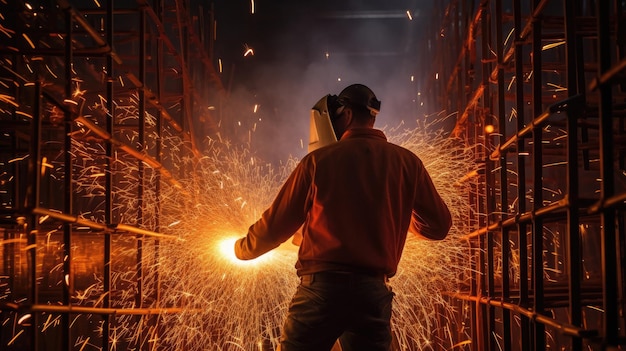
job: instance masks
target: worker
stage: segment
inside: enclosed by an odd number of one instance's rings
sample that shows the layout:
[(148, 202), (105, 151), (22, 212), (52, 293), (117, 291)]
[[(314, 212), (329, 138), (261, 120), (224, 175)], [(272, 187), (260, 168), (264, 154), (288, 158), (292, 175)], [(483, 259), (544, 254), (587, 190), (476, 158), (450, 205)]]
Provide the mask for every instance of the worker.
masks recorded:
[(381, 104), (371, 89), (361, 83), (347, 86), (338, 96), (329, 96), (330, 119), (338, 141), (312, 151), (304, 156), (281, 188), (273, 202), (257, 222), (250, 226), (247, 235), (235, 242), (235, 255), (242, 260), (253, 259), (275, 248), (288, 239), (302, 226), (302, 237), (295, 269), (301, 281), (290, 304), (280, 339), (280, 351), (329, 351), (338, 338), (342, 350), (388, 351), (393, 338), (390, 325), (393, 294), (389, 280), (396, 272), (408, 232), (430, 240), (441, 240), (446, 237), (452, 224), (451, 214), (436, 189), (422, 162), (413, 152), (387, 141), (385, 133), (373, 127)]

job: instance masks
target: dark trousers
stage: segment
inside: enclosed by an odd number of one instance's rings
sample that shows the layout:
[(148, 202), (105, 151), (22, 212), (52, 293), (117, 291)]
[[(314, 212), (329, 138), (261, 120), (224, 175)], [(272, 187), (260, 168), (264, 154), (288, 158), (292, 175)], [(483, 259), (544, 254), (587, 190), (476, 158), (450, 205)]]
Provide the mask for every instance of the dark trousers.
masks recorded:
[(351, 273), (323, 272), (301, 277), (301, 282), (291, 302), (281, 337), (281, 351), (329, 351), (338, 338), (343, 351), (363, 350), (372, 351), (388, 351), (392, 340), (390, 322), (391, 317), (393, 293), (385, 277)]

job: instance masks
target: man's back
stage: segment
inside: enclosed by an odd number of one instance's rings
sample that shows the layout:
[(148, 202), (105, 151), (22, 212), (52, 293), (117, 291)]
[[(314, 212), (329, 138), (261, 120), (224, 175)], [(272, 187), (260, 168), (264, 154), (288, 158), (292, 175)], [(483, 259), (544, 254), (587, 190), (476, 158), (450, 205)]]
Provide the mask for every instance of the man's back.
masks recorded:
[(445, 221), (447, 209), (439, 197), (432, 202), (430, 198), (432, 183), (419, 158), (408, 150), (387, 142), (383, 132), (374, 129), (362, 128), (349, 130), (339, 142), (315, 151), (302, 160), (302, 165), (311, 181), (305, 209), (310, 211), (303, 229), (303, 237), (297, 266), (299, 275), (325, 271), (352, 271), (376, 274), (394, 275), (400, 257), (410, 223), (412, 210), (420, 201), (429, 202), (426, 206), (439, 206), (438, 220)]

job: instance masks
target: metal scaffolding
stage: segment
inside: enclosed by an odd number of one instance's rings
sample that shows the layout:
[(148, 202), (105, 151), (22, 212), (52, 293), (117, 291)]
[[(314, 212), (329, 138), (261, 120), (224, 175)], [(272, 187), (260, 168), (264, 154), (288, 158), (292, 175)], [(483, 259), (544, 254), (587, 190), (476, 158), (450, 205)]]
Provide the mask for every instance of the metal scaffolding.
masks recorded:
[[(4, 350), (75, 349), (152, 349), (164, 326), (159, 314), (179, 312), (181, 307), (162, 303), (159, 274), (144, 280), (150, 259), (158, 258), (161, 243), (177, 238), (162, 232), (160, 194), (168, 188), (192, 198), (180, 181), (203, 153), (203, 137), (216, 132), (218, 115), (228, 95), (213, 57), (215, 30), (213, 9), (192, 6), (188, 0), (167, 0), (126, 2), (32, 1), (28, 3), (10, 0), (0, 3), (0, 204), (0, 223), (2, 270), (0, 277), (0, 347)], [(471, 183), (472, 216), (467, 227), (475, 228), (461, 239), (473, 249), (458, 290), (445, 293), (450, 305), (455, 306), (456, 318), (446, 318), (437, 338), (451, 350), (618, 350), (626, 345), (624, 312), (626, 193), (626, 10), (622, 0), (593, 1), (587, 0), (450, 0), (447, 4), (435, 0), (428, 46), (415, 59), (426, 78), (417, 98), (426, 109), (458, 114), (451, 136), (474, 150), (479, 167), (463, 180)]]
[[(452, 135), (473, 147), (480, 163), (470, 196), (477, 214), (471, 224), (476, 230), (463, 237), (477, 250), (468, 263), (474, 270), (459, 291), (449, 293), (451, 303), (459, 305), (458, 327), (449, 347), (468, 347), (472, 350), (512, 350), (581, 349), (610, 350), (625, 346), (624, 321), (624, 202), (626, 195), (624, 184), (624, 118), (626, 114), (626, 64), (624, 26), (626, 14), (622, 1), (451, 0), (433, 24), (432, 47), (421, 59), (422, 64), (435, 57), (434, 72), (425, 75), (432, 78), (422, 91), (433, 110), (459, 111)], [(454, 48), (456, 55), (450, 55), (450, 48)]]
[[(76, 2), (59, 1), (6, 1), (1, 5), (0, 84), (0, 176), (1, 190), (0, 229), (2, 244), (1, 310), (0, 341), (3, 350), (83, 349), (87, 344), (102, 349), (148, 349), (152, 339), (159, 334), (158, 313), (175, 313), (180, 309), (175, 306), (159, 306), (159, 281), (143, 281), (145, 250), (159, 251), (159, 241), (175, 239), (161, 233), (159, 195), (163, 186), (185, 191), (177, 180), (185, 171), (181, 158), (199, 158), (203, 146), (198, 138), (216, 132), (215, 113), (207, 106), (219, 106), (227, 97), (212, 55), (214, 39), (211, 8), (193, 8), (186, 0), (121, 2)], [(129, 249), (130, 255), (112, 257), (113, 247)], [(113, 271), (130, 271), (133, 278), (121, 280)], [(116, 296), (119, 290), (135, 292), (130, 296)], [(90, 301), (90, 291), (97, 291), (98, 301)], [(171, 139), (177, 139), (176, 149), (168, 148)], [(133, 183), (122, 190), (119, 183)], [(99, 250), (87, 250), (95, 245)]]

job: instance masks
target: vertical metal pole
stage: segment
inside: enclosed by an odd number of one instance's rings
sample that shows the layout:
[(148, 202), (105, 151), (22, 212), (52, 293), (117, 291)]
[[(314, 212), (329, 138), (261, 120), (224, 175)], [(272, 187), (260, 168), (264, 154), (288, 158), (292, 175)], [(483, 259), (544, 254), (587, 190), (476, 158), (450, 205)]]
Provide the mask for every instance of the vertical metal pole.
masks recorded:
[[(480, 287), (481, 281), (480, 275), (482, 264), (481, 254), (482, 252), (482, 246), (479, 238), (477, 243), (470, 241), (471, 248), (471, 252), (476, 252), (477, 246), (480, 253), (471, 255), (472, 275), (470, 293), (473, 296), (478, 296), (482, 291)], [(480, 335), (482, 327), (480, 318), (482, 314), (479, 302), (471, 302), (471, 337), (477, 342), (472, 342), (472, 351), (482, 351), (481, 339)], [(463, 27), (467, 35), (471, 29), (470, 17), (474, 10), (474, 0), (463, 0), (463, 15), (464, 13)], [(464, 76), (463, 80), (466, 86), (471, 86), (473, 83), (473, 76), (469, 73), (473, 68), (473, 63), (470, 59), (470, 55), (466, 54), (463, 60), (465, 69), (463, 70)], [(473, 184), (474, 188), (469, 196), (477, 209), (480, 205), (479, 188), (479, 184)], [(467, 132), (467, 139), (474, 139), (469, 141), (470, 144), (475, 144), (475, 131), (468, 127)], [(464, 106), (468, 99), (470, 92), (468, 88), (461, 98), (459, 107)], [(464, 45), (468, 45), (468, 53), (470, 50), (469, 45), (473, 45), (474, 42), (464, 41)], [(476, 223), (470, 223), (471, 226)]]
[[(105, 223), (113, 223), (113, 158), (114, 152), (112, 143), (106, 143), (105, 148), (106, 157), (105, 188)], [(112, 136), (114, 135), (115, 114), (113, 76), (113, 58), (110, 54), (106, 56), (107, 78), (106, 90), (107, 102), (107, 110), (110, 115), (106, 119), (106, 125), (107, 133)], [(111, 235), (107, 233), (104, 236), (104, 274), (103, 278), (104, 292), (103, 307), (107, 308), (111, 308), (111, 292), (112, 288), (111, 259), (112, 248)], [(107, 42), (110, 47), (113, 47), (113, 22), (114, 0), (107, 0), (106, 23), (106, 32)], [(103, 334), (102, 341), (103, 349), (107, 351), (111, 349), (110, 336), (111, 324), (115, 317), (107, 314), (102, 316), (103, 320)]]
[[(533, 228), (532, 233), (532, 260), (534, 301), (533, 308), (534, 312), (543, 314), (544, 306), (543, 257), (543, 220), (540, 218), (535, 218), (532, 224)], [(532, 85), (532, 93), (533, 119), (538, 117), (543, 112), (542, 95), (542, 62), (541, 58), (542, 50), (542, 36), (541, 15), (536, 13), (537, 17), (532, 18), (532, 68), (533, 72)], [(539, 210), (543, 205), (543, 184), (542, 180), (543, 172), (542, 137), (542, 126), (537, 126), (533, 128), (532, 138), (533, 140), (533, 210)], [(534, 351), (544, 350), (545, 346), (545, 327), (542, 323), (534, 322)], [(533, 13), (540, 1), (541, 0), (534, 0)]]
[[(146, 53), (145, 36), (146, 18), (144, 9), (139, 12), (140, 17), (139, 30), (139, 60), (138, 65), (140, 81), (145, 85), (146, 78), (145, 63)], [(137, 236), (137, 289), (135, 305), (137, 309), (142, 307), (144, 290), (143, 283), (143, 240), (142, 236)], [(141, 88), (138, 92), (139, 97), (138, 106), (138, 147), (139, 151), (145, 151), (145, 91)], [(143, 225), (144, 205), (144, 174), (145, 170), (142, 160), (138, 162), (137, 213), (137, 222), (140, 227)], [(140, 323), (142, 316), (137, 316)]]
[[(581, 267), (582, 257), (580, 249), (580, 242), (578, 208), (579, 197), (578, 184), (578, 128), (579, 106), (573, 104), (568, 107), (567, 116), (567, 180), (567, 194), (568, 198), (567, 219), (567, 240), (568, 268), (569, 272), (568, 287), (570, 323), (576, 326), (581, 326), (582, 320), (581, 291)], [(575, 96), (578, 92), (577, 80), (578, 72), (576, 53), (577, 37), (576, 33), (575, 0), (565, 0), (564, 4), (566, 45), (567, 81), (568, 97)], [(572, 351), (582, 351), (582, 338), (573, 337), (572, 342)]]
[[(515, 80), (517, 120), (516, 128), (517, 132), (521, 131), (525, 126), (524, 76), (523, 66), (524, 50), (523, 51), (524, 44), (521, 36), (522, 28), (522, 19), (521, 0), (513, 0), (514, 12), (515, 42)], [(519, 255), (520, 259), (519, 272), (520, 277), (519, 290), (519, 304), (523, 307), (529, 307), (529, 296), (528, 271), (527, 226), (525, 223), (518, 223), (517, 228), (519, 239)], [(519, 139), (517, 147), (517, 183), (518, 215), (526, 212), (526, 172), (525, 139)], [(521, 315), (521, 327), (520, 350), (529, 350), (530, 331), (529, 327), (530, 320), (526, 317)]]
[[(163, 40), (158, 36), (157, 41), (156, 80), (159, 101), (161, 100), (163, 95), (163, 86), (162, 82), (163, 78), (162, 72), (163, 58)], [(156, 126), (155, 126), (158, 137), (156, 141), (156, 156), (158, 161), (161, 162), (161, 158), (163, 142), (162, 133), (163, 135), (163, 126), (161, 113), (159, 110), (156, 120)], [(161, 176), (159, 172), (156, 172), (156, 192), (157, 206), (156, 223), (157, 227), (155, 231), (160, 232), (160, 222), (161, 206), (160, 202), (161, 180)], [(156, 277), (156, 300), (158, 305), (160, 299), (160, 276), (157, 270)], [(158, 263), (160, 252), (159, 253), (160, 243), (158, 239), (155, 242), (155, 251), (156, 267), (161, 267)], [(158, 7), (156, 12), (161, 22), (163, 21), (162, 16), (163, 0), (161, 0), (156, 2)]]
[[(617, 347), (619, 339), (619, 328), (617, 296), (618, 287), (616, 246), (616, 215), (614, 209), (603, 209), (601, 214), (602, 232), (602, 268), (604, 323), (604, 347)], [(601, 176), (602, 180), (601, 187), (601, 198), (606, 199), (614, 195), (613, 133), (612, 128), (613, 123), (612, 98), (612, 88), (610, 84), (599, 85), (600, 154)], [(598, 33), (598, 77), (610, 69), (611, 61), (611, 52), (610, 31), (611, 21), (610, 16), (611, 10), (609, 1), (596, 1), (596, 10)]]
[[(463, 44), (461, 40), (461, 35), (460, 14), (459, 16), (460, 9), (465, 2), (464, 0), (458, 0), (456, 6), (454, 10), (454, 32), (455, 48), (455, 52), (460, 53), (462, 52)], [(463, 73), (462, 75), (463, 70), (461, 68), (464, 62), (457, 62), (460, 67), (457, 71), (456, 76), (457, 94), (455, 104), (455, 111), (459, 112), (463, 105), (464, 88), (463, 83)]]
[[(41, 144), (42, 140), (41, 127), (41, 84), (38, 80), (35, 85), (35, 89), (33, 109), (34, 109), (33, 118), (31, 125), (30, 154), (28, 165), (28, 187), (26, 191), (26, 206), (28, 210), (38, 206), (40, 197), (41, 179), (40, 173), (41, 165)], [(25, 223), (28, 246), (30, 283), (30, 294), (29, 299), (32, 304), (37, 304), (39, 295), (37, 272), (37, 241), (36, 216), (32, 215), (30, 220)], [(39, 320), (39, 313), (32, 313), (31, 339), (33, 351), (38, 348), (39, 336), (38, 330)]]
[[(503, 59), (504, 51), (503, 26), (503, 19), (502, 0), (496, 0), (495, 6), (496, 16), (496, 47), (498, 71), (497, 93), (498, 101), (498, 121), (499, 145), (506, 138), (505, 93), (505, 83)], [(501, 254), (502, 264), (502, 298), (504, 301), (508, 300), (510, 293), (509, 267), (510, 263), (509, 259), (510, 255), (509, 228), (504, 226), (501, 230), (501, 242), (502, 250)], [(508, 177), (507, 152), (505, 149), (501, 154), (499, 159), (500, 173), (500, 207), (501, 219), (504, 220), (508, 218)], [(511, 350), (511, 329), (510, 310), (502, 308), (502, 341), (504, 350)]]
[[(490, 1), (484, 0), (479, 4), (482, 10), (481, 15), (481, 57), (483, 61), (481, 69), (482, 73), (482, 84), (484, 87), (483, 96), (482, 125), (484, 126), (492, 118), (492, 105), (490, 84), (489, 80), (492, 69), (490, 60), (485, 59), (491, 56), (490, 48), (491, 40)], [(492, 145), (491, 136), (485, 132), (484, 128), (480, 131), (485, 141), (484, 159), (485, 165), (485, 206), (486, 212), (485, 221), (485, 225), (488, 225), (495, 220), (495, 178), (493, 172), (494, 167), (493, 163), (489, 158), (489, 150)], [(485, 238), (486, 242), (486, 265), (485, 270), (487, 296), (491, 298), (495, 297), (494, 291), (495, 287), (494, 274), (494, 232), (488, 231)], [(484, 309), (486, 313), (484, 322), (485, 328), (483, 335), (484, 339), (484, 350), (495, 350), (495, 307), (489, 304), (485, 304)]]
[[(476, 301), (478, 314), (476, 315), (477, 321), (476, 326), (478, 335), (477, 344), (478, 350), (486, 350), (489, 336), (489, 327), (488, 322), (487, 307), (478, 300)], [(479, 256), (479, 273), (478, 278), (479, 288), (476, 295), (478, 297), (482, 297), (485, 293), (486, 288), (485, 279), (487, 273), (486, 268), (486, 259), (485, 255), (486, 249), (486, 236), (482, 234), (479, 238), (479, 249), (480, 247)], [(482, 210), (480, 213), (484, 213)]]
[[(616, 37), (618, 53), (618, 59), (621, 60), (626, 58), (626, 4), (622, 1), (615, 1), (615, 21), (614, 21)], [(626, 91), (626, 83), (622, 79), (620, 88), (622, 91)]]
[[(72, 167), (72, 133), (73, 117), (70, 112), (65, 112), (65, 119), (64, 148), (65, 154), (64, 161), (65, 165), (64, 174), (64, 213), (72, 214), (73, 209), (73, 193), (72, 180), (73, 176)], [(63, 305), (69, 306), (71, 293), (73, 286), (73, 280), (71, 266), (72, 258), (71, 245), (72, 227), (70, 223), (64, 223), (63, 226), (63, 299)], [(67, 99), (72, 99), (73, 57), (73, 22), (69, 7), (65, 13), (66, 26), (65, 49), (65, 95)], [(71, 334), (70, 313), (64, 313), (61, 319), (62, 335), (62, 350), (70, 350), (70, 338)]]

